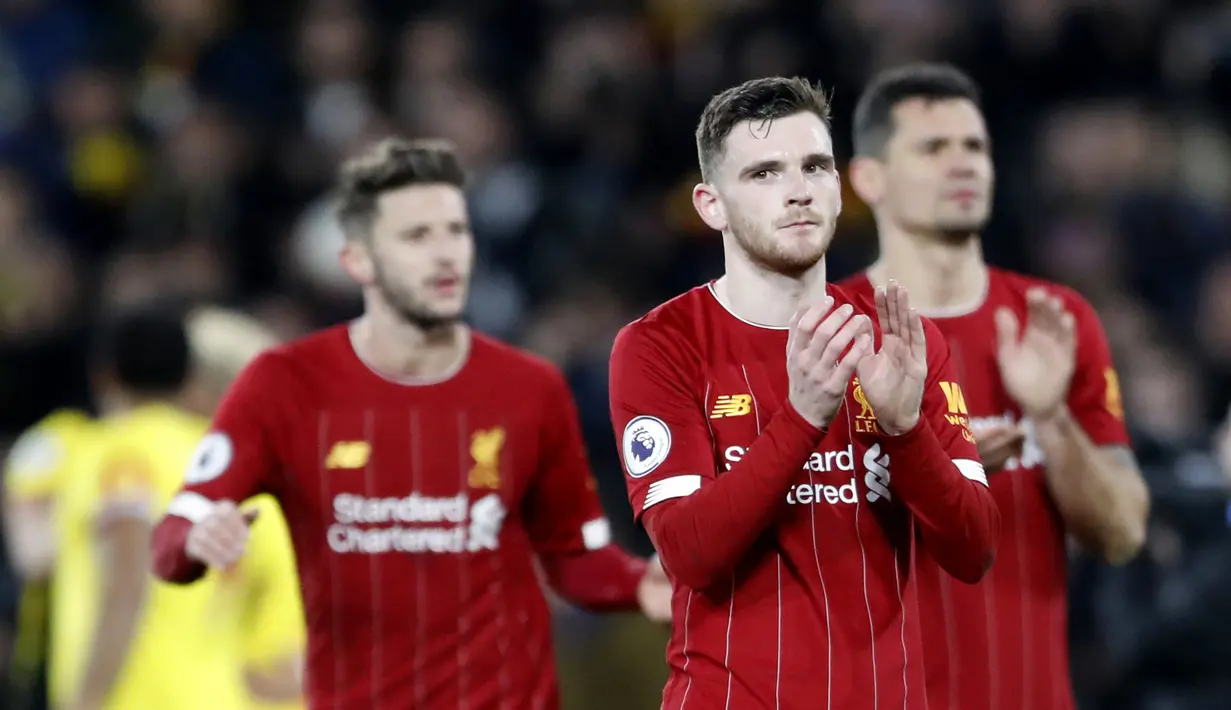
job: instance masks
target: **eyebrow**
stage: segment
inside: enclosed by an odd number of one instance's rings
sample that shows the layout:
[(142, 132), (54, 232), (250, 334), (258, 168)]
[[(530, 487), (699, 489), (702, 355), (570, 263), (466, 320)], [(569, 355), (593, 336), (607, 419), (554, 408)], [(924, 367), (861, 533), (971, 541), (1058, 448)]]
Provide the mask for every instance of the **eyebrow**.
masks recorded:
[[(741, 178), (749, 177), (761, 171), (780, 170), (784, 165), (783, 161), (776, 159), (769, 159), (754, 163), (744, 168), (740, 173)], [(826, 153), (812, 153), (803, 157), (802, 163), (806, 165), (819, 164), (833, 164), (835, 160), (834, 156)]]

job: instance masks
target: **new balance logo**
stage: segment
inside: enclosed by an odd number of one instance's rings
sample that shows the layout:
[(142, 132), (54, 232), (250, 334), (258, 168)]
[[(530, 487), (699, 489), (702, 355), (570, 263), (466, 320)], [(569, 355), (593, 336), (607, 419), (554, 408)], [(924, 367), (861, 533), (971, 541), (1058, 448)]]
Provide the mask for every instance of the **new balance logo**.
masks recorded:
[(736, 395), (724, 395), (717, 397), (710, 418), (714, 419), (726, 417), (735, 417), (747, 415), (752, 412), (752, 397), (748, 394), (738, 394)]
[(325, 468), (330, 469), (355, 469), (364, 467), (368, 463), (370, 456), (370, 447), (368, 443), (360, 441), (338, 442), (333, 445), (325, 461)]

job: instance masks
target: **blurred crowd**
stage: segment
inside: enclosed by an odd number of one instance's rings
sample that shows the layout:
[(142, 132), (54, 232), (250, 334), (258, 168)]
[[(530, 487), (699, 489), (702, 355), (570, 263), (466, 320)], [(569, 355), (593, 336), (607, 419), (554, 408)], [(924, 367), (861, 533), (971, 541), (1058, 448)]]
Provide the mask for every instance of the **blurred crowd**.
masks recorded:
[[(1121, 374), (1126, 412), (1156, 501), (1148, 549), (1137, 562), (1114, 571), (1078, 555), (1072, 571), (1074, 666), (1084, 708), (1222, 710), (1231, 707), (1231, 541), (1226, 493), (1231, 481), (1231, 437), (1215, 445), (1231, 394), (1231, 7), (1201, 0), (455, 0), (307, 0), (257, 3), (232, 0), (0, 0), (0, 445), (57, 405), (89, 406), (86, 356), (91, 324), (110, 309), (158, 297), (243, 307), (289, 337), (357, 314), (357, 294), (335, 263), (340, 236), (327, 190), (338, 160), (383, 135), (442, 136), (454, 140), (472, 173), (472, 217), (481, 252), (472, 291), (471, 320), (478, 328), (536, 350), (564, 366), (576, 393), (607, 506), (630, 544), (648, 549), (630, 522), (607, 412), (607, 358), (614, 331), (656, 302), (721, 273), (721, 244), (696, 218), (688, 197), (698, 177), (692, 132), (703, 104), (719, 89), (757, 75), (802, 74), (822, 81), (835, 92), (835, 144), (848, 157), (850, 112), (863, 82), (879, 68), (914, 59), (948, 59), (982, 83), (999, 178), (995, 214), (984, 241), (990, 262), (1070, 283), (1092, 301), (1102, 315)], [(651, 707), (661, 688), (661, 634), (588, 618), (567, 617), (560, 633), (594, 662), (564, 662), (566, 694), (602, 688)], [(876, 250), (870, 214), (849, 194), (829, 264), (835, 280), (867, 264)], [(12, 579), (0, 597), (14, 599)]]

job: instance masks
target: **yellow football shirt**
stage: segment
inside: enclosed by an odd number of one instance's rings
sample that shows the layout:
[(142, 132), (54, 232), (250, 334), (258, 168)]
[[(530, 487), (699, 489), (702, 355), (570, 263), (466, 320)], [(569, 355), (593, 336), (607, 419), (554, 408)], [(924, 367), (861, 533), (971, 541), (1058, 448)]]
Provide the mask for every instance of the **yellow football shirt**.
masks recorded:
[(74, 454), (82, 449), (94, 423), (86, 413), (72, 409), (62, 409), (54, 412), (30, 428), (17, 439), (10, 451), (5, 464), (5, 493), (15, 499), (25, 500), (55, 496), (66, 471), (71, 468)]
[[(208, 422), (168, 406), (150, 405), (102, 422), (80, 470), (68, 475), (57, 519), (61, 544), (53, 597), (52, 644), (49, 685), (53, 705), (72, 699), (85, 670), (91, 639), (99, 617), (100, 573), (96, 526), (110, 515), (158, 517), (177, 491)], [(167, 708), (186, 710), (251, 707), (245, 682), (247, 610), (252, 597), (246, 579), (260, 568), (263, 574), (279, 548), (289, 557), (289, 541), (278, 539), (278, 525), (254, 525), (251, 546), (256, 555), (226, 573), (212, 572), (197, 584), (186, 586), (167, 585), (151, 577), (148, 595), (125, 664), (109, 697), (106, 709)]]
[[(18, 438), (9, 452), (4, 464), (4, 488), (10, 501), (18, 503), (45, 500), (53, 512), (55, 498), (67, 470), (71, 467), (74, 455), (85, 447), (92, 428), (92, 420), (86, 413), (68, 408), (55, 411), (31, 427)], [(49, 581), (35, 580), (23, 584), (10, 671), (18, 693), (30, 692), (38, 673), (48, 654)]]
[[(289, 660), (301, 661), (307, 638), (297, 568), (288, 526), (276, 501), (272, 496), (260, 495), (245, 504), (244, 508), (256, 508), (259, 512), (246, 554), (234, 572), (234, 580), (245, 592), (244, 615), (244, 635), (241, 641), (245, 667), (256, 670), (273, 669)], [(294, 710), (304, 707), (302, 702), (286, 703), (269, 703), (253, 698), (249, 706), (253, 710)]]

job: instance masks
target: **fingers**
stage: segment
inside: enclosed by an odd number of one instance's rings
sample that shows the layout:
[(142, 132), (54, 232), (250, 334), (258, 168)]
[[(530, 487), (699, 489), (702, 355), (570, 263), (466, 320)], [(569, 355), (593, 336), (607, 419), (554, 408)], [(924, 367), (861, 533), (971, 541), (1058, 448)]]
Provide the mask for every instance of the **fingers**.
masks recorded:
[[(838, 363), (843, 355), (858, 337), (865, 334), (871, 335), (872, 328), (870, 319), (864, 315), (856, 315), (845, 322), (833, 337), (829, 339), (820, 355), (817, 367), (827, 370), (833, 369)], [(821, 342), (820, 335), (824, 327), (818, 329), (816, 341)], [(849, 305), (842, 308), (851, 308)]]
[(998, 346), (1002, 353), (1007, 349), (1013, 347), (1018, 341), (1020, 330), (1020, 324), (1016, 316), (1009, 308), (1002, 308), (997, 309), (994, 317)]
[[(811, 368), (822, 362), (829, 345), (850, 320), (854, 312), (853, 306), (845, 304), (830, 312), (824, 319), (808, 336), (807, 345), (801, 355), (799, 363), (803, 368)], [(839, 349), (829, 361), (828, 367), (832, 367), (842, 349)], [(799, 332), (802, 338), (803, 332), (802, 327)]]
[(207, 517), (194, 525), (189, 534), (186, 547), (189, 555), (212, 567), (225, 568), (234, 564), (242, 557), (249, 535), (249, 526), (256, 517), (256, 511), (246, 511), (242, 513), (230, 501), (220, 501)]
[(907, 331), (909, 335), (908, 340), (910, 351), (916, 360), (920, 362), (926, 363), (927, 359), (927, 341), (924, 329), (922, 317), (916, 309), (908, 308), (908, 318)]
[(1072, 337), (1075, 329), (1075, 322), (1072, 314), (1067, 311), (1061, 298), (1040, 287), (1035, 287), (1027, 290), (1027, 309), (1029, 322), (1039, 328), (1066, 339)]
[(797, 353), (807, 348), (814, 333), (824, 317), (829, 313), (834, 304), (833, 298), (827, 295), (818, 303), (800, 305), (793, 316), (791, 322), (788, 339), (788, 354)]
[(877, 315), (877, 321), (882, 333), (886, 333), (891, 332), (890, 327), (890, 319), (888, 301), (888, 297), (885, 287), (875, 289), (874, 295), (874, 299)]
[(854, 375), (858, 364), (866, 357), (872, 353), (873, 345), (873, 335), (870, 331), (861, 333), (857, 336), (849, 351), (838, 362), (829, 381), (835, 383), (844, 388)]

